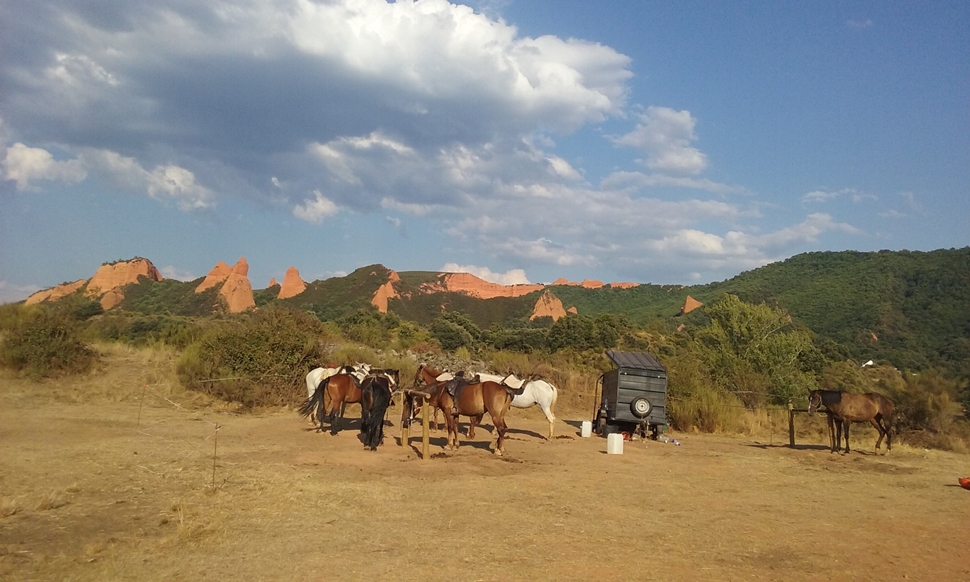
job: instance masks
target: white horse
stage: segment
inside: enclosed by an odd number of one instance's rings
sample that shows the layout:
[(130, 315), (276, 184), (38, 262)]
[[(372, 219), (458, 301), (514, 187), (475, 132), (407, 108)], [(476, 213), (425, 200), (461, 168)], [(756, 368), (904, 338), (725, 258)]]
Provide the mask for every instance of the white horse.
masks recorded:
[(555, 417), (553, 409), (558, 399), (558, 390), (554, 385), (544, 380), (520, 380), (512, 374), (504, 377), (491, 374), (479, 373), (478, 375), (482, 381), (489, 380), (504, 384), (517, 390), (522, 389), (522, 393), (514, 396), (510, 406), (522, 409), (530, 408), (538, 404), (549, 423), (549, 440), (554, 439)]
[[(306, 375), (306, 384), (308, 392), (308, 398), (312, 398), (316, 390), (323, 381), (332, 376), (342, 373), (354, 375), (358, 378), (358, 381), (362, 381), (364, 376), (370, 371), (370, 364), (358, 363), (355, 366), (319, 367), (312, 370)], [(315, 425), (314, 419), (315, 415), (310, 413), (308, 420), (311, 425)]]

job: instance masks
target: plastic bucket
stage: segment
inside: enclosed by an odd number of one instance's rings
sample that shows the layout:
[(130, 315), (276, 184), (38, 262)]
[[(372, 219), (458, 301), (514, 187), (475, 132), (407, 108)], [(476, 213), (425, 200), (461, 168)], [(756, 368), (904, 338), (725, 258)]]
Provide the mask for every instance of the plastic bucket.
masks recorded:
[(581, 428), (581, 437), (586, 438), (590, 437), (592, 433), (592, 421), (582, 421)]

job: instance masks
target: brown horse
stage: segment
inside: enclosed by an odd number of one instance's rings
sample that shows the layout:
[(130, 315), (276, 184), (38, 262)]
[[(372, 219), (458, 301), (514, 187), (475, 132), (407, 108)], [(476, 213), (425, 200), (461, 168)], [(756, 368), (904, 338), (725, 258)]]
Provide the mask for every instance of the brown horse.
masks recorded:
[[(433, 389), (433, 395), (429, 403), (443, 412), (448, 432), (447, 443), (453, 450), (457, 450), (459, 443), (458, 434), (459, 416), (467, 416), (474, 420), (480, 421), (485, 412), (489, 413), (497, 435), (495, 454), (501, 456), (504, 452), (504, 441), (507, 428), (504, 418), (510, 407), (513, 396), (507, 386), (491, 381), (485, 381), (474, 383), (469, 383), (458, 392), (457, 403), (446, 388), (448, 382), (438, 382)], [(469, 437), (473, 438), (474, 425), (470, 425)]]
[[(417, 368), (413, 384), (413, 388), (417, 390), (430, 391), (438, 384), (437, 378), (443, 373), (436, 369), (429, 367), (426, 363), (422, 363)], [(439, 428), (438, 417), (439, 409), (432, 404), (432, 417), (429, 423), (431, 432), (437, 432)], [(474, 429), (471, 425), (469, 436), (474, 438)]]
[(830, 434), (831, 453), (841, 449), (841, 439), (843, 430), (845, 435), (845, 453), (849, 453), (849, 426), (851, 422), (869, 422), (877, 429), (879, 436), (875, 445), (876, 450), (880, 449), (883, 438), (886, 438), (887, 448), (891, 452), (892, 430), (892, 419), (894, 412), (894, 405), (890, 399), (877, 393), (854, 394), (845, 392), (828, 390), (814, 390), (810, 392), (808, 412), (813, 415), (823, 405), (828, 418)]
[[(331, 427), (331, 434), (336, 435), (339, 430), (337, 419), (339, 409), (339, 419), (343, 418), (347, 404), (359, 403), (361, 394), (360, 386), (356, 377), (350, 374), (341, 373), (323, 379), (313, 394), (300, 406), (299, 413), (306, 418), (316, 411), (318, 419), (320, 432), (324, 430), (323, 419), (328, 417)], [(330, 412), (326, 411), (324, 393), (330, 397)]]

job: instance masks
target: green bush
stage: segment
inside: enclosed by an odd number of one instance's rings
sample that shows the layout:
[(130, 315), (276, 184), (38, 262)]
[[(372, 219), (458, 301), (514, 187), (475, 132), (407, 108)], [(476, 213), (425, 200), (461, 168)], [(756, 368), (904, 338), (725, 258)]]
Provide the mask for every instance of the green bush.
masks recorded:
[(295, 404), (305, 398), (305, 374), (325, 360), (318, 338), (323, 326), (310, 314), (279, 308), (271, 308), (243, 315), (216, 326), (186, 348), (177, 363), (176, 370), (182, 383), (187, 388), (248, 407)]
[(35, 378), (60, 376), (88, 372), (97, 361), (97, 353), (81, 340), (77, 322), (61, 313), (47, 308), (39, 308), (25, 311), (22, 318), (7, 332), (0, 348), (0, 364)]

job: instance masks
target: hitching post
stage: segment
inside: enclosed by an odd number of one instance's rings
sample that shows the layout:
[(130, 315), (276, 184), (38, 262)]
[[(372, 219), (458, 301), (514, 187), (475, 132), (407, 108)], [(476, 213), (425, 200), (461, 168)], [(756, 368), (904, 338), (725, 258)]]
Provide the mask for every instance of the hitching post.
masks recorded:
[(789, 420), (789, 437), (790, 447), (794, 449), (795, 443), (794, 418), (794, 413), (793, 406), (790, 400), (787, 405)]

